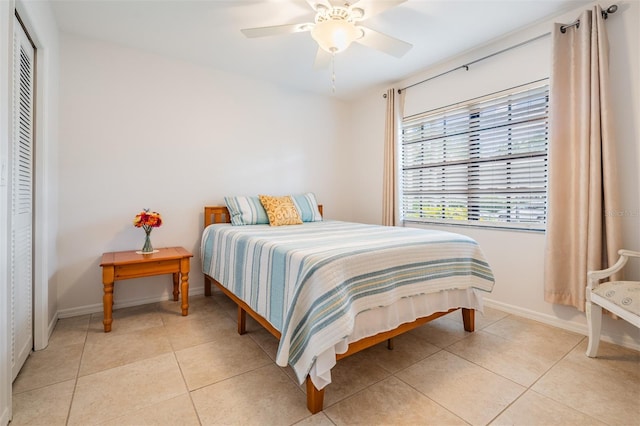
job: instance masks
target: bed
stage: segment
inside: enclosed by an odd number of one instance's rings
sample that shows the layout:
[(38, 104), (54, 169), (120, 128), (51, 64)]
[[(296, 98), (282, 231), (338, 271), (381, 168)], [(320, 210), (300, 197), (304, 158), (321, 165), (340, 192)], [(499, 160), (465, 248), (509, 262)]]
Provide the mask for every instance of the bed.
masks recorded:
[(309, 222), (301, 225), (272, 227), (268, 225), (233, 226), (226, 206), (206, 206), (204, 210), (204, 228), (201, 244), (202, 267), (205, 279), (205, 296), (210, 296), (212, 283), (238, 305), (238, 333), (245, 334), (247, 313), (280, 341), (276, 363), (283, 367), (291, 364), (301, 385), (306, 382), (307, 408), (314, 414), (322, 410), (325, 386), (331, 382), (330, 371), (338, 360), (385, 341), (391, 346), (392, 338), (456, 310), (461, 309), (465, 331), (473, 332), (475, 310), (482, 310), (482, 294), (492, 290), (494, 282), (492, 272), (477, 243), (468, 237), (453, 233), (330, 221)]

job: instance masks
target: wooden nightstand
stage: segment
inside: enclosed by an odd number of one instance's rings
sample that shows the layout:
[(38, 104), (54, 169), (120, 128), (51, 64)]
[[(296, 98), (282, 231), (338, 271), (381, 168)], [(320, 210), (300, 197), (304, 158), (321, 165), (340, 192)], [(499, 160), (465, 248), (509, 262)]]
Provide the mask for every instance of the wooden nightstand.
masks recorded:
[(160, 248), (157, 253), (141, 255), (133, 251), (111, 252), (103, 254), (100, 266), (102, 266), (104, 294), (103, 298), (104, 316), (104, 332), (111, 332), (114, 283), (117, 280), (121, 280), (173, 273), (173, 297), (176, 302), (180, 292), (178, 286), (181, 280), (182, 301), (181, 306), (183, 316), (188, 315), (188, 275), (190, 268), (190, 259), (193, 255), (182, 247)]

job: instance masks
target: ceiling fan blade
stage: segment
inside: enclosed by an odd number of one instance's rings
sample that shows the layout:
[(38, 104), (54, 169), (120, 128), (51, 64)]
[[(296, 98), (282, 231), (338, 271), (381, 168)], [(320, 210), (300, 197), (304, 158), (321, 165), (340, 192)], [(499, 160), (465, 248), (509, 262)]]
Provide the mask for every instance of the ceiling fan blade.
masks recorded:
[(316, 13), (318, 10), (318, 5), (322, 5), (320, 6), (328, 9), (331, 8), (331, 3), (327, 0), (305, 0)]
[(301, 23), (299, 24), (289, 24), (273, 26), (261, 27), (253, 28), (241, 29), (241, 31), (246, 37), (251, 38), (278, 35), (295, 33), (299, 32), (310, 31), (314, 24), (308, 23)]
[(391, 8), (395, 7), (407, 1), (408, 0), (359, 0), (351, 3), (351, 9), (360, 9), (364, 11), (364, 15), (357, 20), (361, 21), (370, 18)]
[(406, 42), (376, 31), (366, 27), (359, 26), (357, 27), (362, 29), (364, 34), (361, 38), (355, 41), (361, 44), (376, 49), (393, 56), (400, 58), (412, 48), (412, 44)]
[(314, 63), (314, 69), (323, 69), (328, 67), (331, 62), (332, 56), (330, 53), (319, 47), (317, 51), (317, 52)]

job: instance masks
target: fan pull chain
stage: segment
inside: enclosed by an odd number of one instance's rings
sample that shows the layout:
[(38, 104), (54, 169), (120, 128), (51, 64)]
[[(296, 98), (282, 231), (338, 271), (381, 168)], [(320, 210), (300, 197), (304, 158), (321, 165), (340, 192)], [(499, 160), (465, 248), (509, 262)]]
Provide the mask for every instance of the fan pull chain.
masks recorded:
[(331, 75), (332, 85), (332, 93), (335, 94), (336, 92), (336, 87), (335, 82), (336, 78), (335, 73), (335, 51), (334, 51), (330, 54), (332, 54), (331, 63), (331, 69), (332, 77)]

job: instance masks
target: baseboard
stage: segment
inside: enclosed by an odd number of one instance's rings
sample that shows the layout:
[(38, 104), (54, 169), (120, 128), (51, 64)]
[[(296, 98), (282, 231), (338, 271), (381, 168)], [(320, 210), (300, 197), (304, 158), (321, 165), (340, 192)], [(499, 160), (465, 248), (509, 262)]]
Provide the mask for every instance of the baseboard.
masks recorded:
[[(584, 335), (588, 335), (587, 325), (561, 320), (555, 316), (546, 314), (520, 307), (489, 299), (484, 297), (484, 305), (488, 307), (533, 320), (549, 325), (569, 331)], [(606, 342), (611, 343), (635, 350), (640, 351), (640, 343), (627, 336), (610, 336), (602, 333), (601, 340)]]
[[(95, 304), (59, 310), (56, 314), (57, 318), (67, 318), (96, 313), (103, 312), (103, 303)], [(168, 300), (167, 295), (162, 295), (146, 298), (125, 300), (114, 304), (113, 309), (117, 309), (130, 307), (159, 302)], [(189, 288), (189, 296), (204, 295), (204, 287)]]
[(59, 318), (59, 314), (60, 313), (56, 312), (53, 317), (48, 326), (48, 335), (47, 342), (48, 342), (55, 328), (57, 322)]
[(0, 416), (0, 425), (8, 425), (9, 423), (10, 418), (9, 417), (9, 409), (7, 408), (5, 408)]
[(0, 425), (8, 425), (9, 423), (9, 410), (10, 409), (6, 408), (2, 411), (2, 415), (0, 417)]

